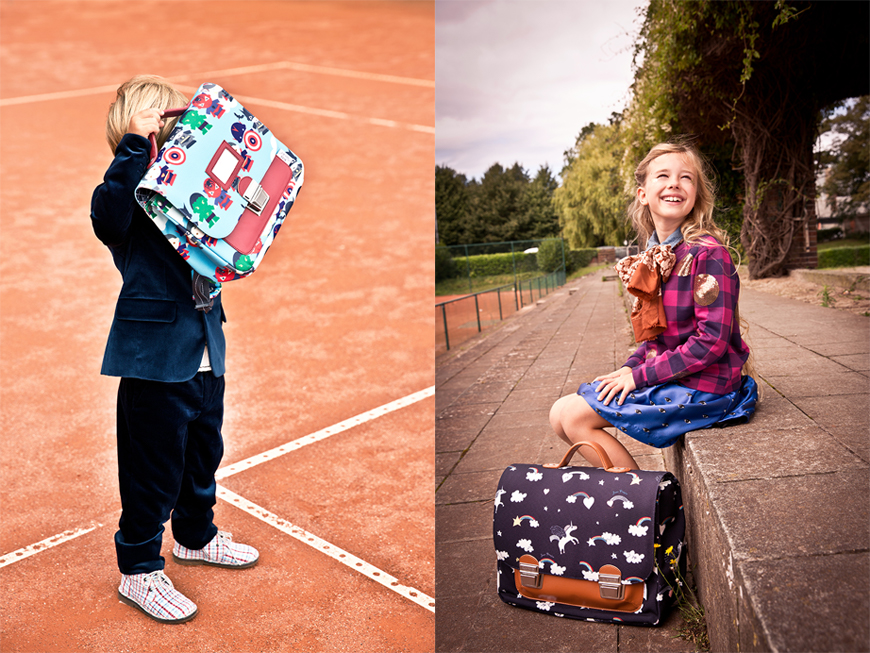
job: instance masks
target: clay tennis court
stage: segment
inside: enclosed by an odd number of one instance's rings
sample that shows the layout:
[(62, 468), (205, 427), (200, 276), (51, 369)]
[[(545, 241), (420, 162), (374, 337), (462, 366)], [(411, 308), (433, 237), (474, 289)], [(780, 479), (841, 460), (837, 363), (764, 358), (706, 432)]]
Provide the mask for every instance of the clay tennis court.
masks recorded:
[[(4, 651), (434, 651), (433, 334), (431, 304), (434, 282), (434, 8), (429, 2), (2, 2), (0, 6), (0, 190), (2, 194), (0, 280), (2, 399), (0, 450), (0, 649)], [(108, 251), (93, 235), (89, 218), (90, 196), (112, 158), (104, 136), (105, 115), (118, 84), (139, 73), (162, 74), (189, 95), (203, 81), (225, 87), (305, 162), (305, 183), (284, 227), (255, 275), (224, 286), (227, 347), (225, 446), (215, 523), (261, 551), (260, 564), (246, 571), (180, 566), (171, 561), (172, 535), (163, 537), (167, 576), (200, 607), (196, 620), (173, 627), (157, 623), (117, 601), (118, 576), (112, 537), (120, 514), (114, 434), (116, 379), (99, 376), (100, 364), (121, 280)]]

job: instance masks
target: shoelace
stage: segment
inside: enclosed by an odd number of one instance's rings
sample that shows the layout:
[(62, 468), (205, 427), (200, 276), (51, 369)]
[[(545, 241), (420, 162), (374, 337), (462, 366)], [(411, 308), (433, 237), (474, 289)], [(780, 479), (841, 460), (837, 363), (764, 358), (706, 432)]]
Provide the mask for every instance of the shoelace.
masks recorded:
[(171, 589), (175, 589), (172, 582), (165, 574), (162, 570), (158, 570), (145, 575), (142, 582), (144, 583), (146, 592), (152, 588), (156, 589), (158, 585), (164, 585)]

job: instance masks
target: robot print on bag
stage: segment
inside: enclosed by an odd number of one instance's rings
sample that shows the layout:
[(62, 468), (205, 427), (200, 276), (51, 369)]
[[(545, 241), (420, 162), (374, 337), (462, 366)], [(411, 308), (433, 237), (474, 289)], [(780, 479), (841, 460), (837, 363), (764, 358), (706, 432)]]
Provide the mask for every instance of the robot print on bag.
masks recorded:
[(193, 98), (192, 105), (200, 109), (205, 109), (205, 113), (219, 119), (220, 119), (226, 111), (218, 99), (213, 100), (207, 93), (201, 93)]
[(213, 212), (211, 203), (202, 195), (195, 193), (190, 196), (191, 207), (196, 216), (194, 219), (199, 223), (206, 222), (211, 228), (220, 218)]
[(197, 129), (204, 135), (212, 128), (211, 124), (207, 122), (205, 116), (193, 111), (187, 111), (182, 117), (180, 123), (185, 125), (192, 129)]
[(205, 179), (203, 184), (206, 195), (214, 200), (215, 206), (227, 210), (233, 203), (230, 195), (216, 184), (211, 178)]

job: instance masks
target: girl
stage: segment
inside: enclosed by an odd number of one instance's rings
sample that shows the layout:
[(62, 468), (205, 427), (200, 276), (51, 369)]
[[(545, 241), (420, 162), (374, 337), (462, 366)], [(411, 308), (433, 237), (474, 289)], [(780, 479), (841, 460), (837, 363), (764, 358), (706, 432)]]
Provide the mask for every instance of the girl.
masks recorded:
[[(570, 444), (587, 439), (601, 444), (616, 467), (639, 468), (624, 446), (603, 429), (614, 426), (640, 441), (659, 448), (671, 446), (685, 431), (746, 422), (755, 410), (757, 387), (747, 368), (749, 349), (741, 337), (737, 307), (739, 280), (727, 248), (727, 236), (713, 223), (714, 191), (706, 163), (694, 146), (684, 143), (656, 144), (635, 170), (636, 196), (628, 211), (634, 227), (647, 248), (642, 254), (619, 261), (616, 268), (627, 290), (637, 297), (631, 317), (636, 339), (641, 344), (620, 369), (582, 384), (576, 394), (557, 399), (550, 412), (550, 422), (558, 436)], [(583, 453), (592, 465), (602, 466), (594, 452)]]
[(221, 427), (223, 414), (225, 342), (221, 325), (225, 318), (219, 294), (214, 300), (213, 311), (198, 311), (193, 298), (192, 271), (134, 199), (134, 191), (149, 165), (150, 149), (149, 134), (157, 134), (159, 146), (165, 142), (177, 119), (163, 121), (163, 109), (188, 105), (185, 97), (160, 77), (138, 76), (121, 86), (107, 116), (107, 137), (114, 159), (92, 197), (91, 218), (96, 236), (108, 247), (123, 280), (103, 361), (102, 374), (120, 377), (117, 407), (117, 445), (122, 513), (114, 541), (121, 580), (118, 591), (121, 601), (164, 623), (180, 623), (195, 617), (198, 607), (176, 589), (164, 573), (164, 559), (160, 554), (164, 524), (171, 516), (174, 539), (173, 558), (180, 564), (204, 564), (232, 568), (251, 567), (259, 558), (255, 548), (234, 542), (213, 524), (216, 487), (214, 475), (223, 454)]

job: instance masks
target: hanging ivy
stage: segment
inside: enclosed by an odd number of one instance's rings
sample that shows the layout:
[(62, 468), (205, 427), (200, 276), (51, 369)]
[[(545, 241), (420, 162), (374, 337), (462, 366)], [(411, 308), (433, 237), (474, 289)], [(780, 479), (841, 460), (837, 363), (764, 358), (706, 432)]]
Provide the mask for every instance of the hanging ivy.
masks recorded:
[(749, 259), (750, 275), (754, 278), (784, 274), (796, 250), (810, 249), (815, 189), (812, 149), (819, 109), (835, 100), (867, 93), (868, 80), (867, 41), (868, 3), (772, 2), (693, 0), (650, 0), (634, 50), (635, 77), (632, 102), (626, 112), (623, 126), (627, 144), (621, 176), (630, 181), (634, 166), (656, 142), (664, 141), (673, 133), (696, 133), (702, 150), (731, 146), (731, 169), (719, 173), (743, 175), (743, 222), (740, 238)]

